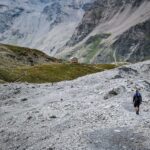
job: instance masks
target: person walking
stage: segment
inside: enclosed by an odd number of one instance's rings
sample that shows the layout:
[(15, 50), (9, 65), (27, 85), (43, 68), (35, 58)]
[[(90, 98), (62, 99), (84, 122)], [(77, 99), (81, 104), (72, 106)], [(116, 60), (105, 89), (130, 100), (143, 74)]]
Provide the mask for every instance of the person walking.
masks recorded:
[(133, 97), (133, 102), (135, 109), (137, 115), (139, 115), (139, 109), (140, 105), (142, 102), (142, 97), (139, 91), (137, 89), (136, 92)]

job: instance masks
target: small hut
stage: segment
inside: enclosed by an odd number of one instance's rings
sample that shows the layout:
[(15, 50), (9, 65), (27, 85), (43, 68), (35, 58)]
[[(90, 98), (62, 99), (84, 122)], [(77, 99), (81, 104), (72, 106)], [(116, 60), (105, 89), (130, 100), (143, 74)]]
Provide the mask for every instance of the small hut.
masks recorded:
[(76, 57), (72, 57), (71, 59), (70, 57), (70, 62), (73, 63), (78, 63), (78, 58)]

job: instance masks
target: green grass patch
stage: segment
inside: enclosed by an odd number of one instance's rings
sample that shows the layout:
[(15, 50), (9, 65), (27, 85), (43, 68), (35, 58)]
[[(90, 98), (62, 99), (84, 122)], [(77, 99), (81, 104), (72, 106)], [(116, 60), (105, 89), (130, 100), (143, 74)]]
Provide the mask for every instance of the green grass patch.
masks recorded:
[(92, 42), (88, 48), (87, 52), (88, 50), (88, 52), (86, 56), (86, 63), (90, 63), (90, 61), (93, 57), (99, 50), (99, 45), (101, 41), (101, 40), (102, 39), (98, 38), (93, 42)]
[(91, 59), (101, 50), (101, 44), (102, 46), (101, 42), (102, 40), (107, 38), (112, 34), (108, 33), (104, 33), (106, 34), (100, 34), (90, 37), (85, 44), (86, 44), (87, 54), (86, 55), (86, 59), (85, 63), (90, 63)]
[(112, 69), (116, 67), (116, 65), (110, 64), (98, 64), (94, 65), (90, 64), (71, 64), (67, 63), (69, 64), (50, 64), (40, 65), (29, 67), (30, 66), (23, 67), (4, 69), (0, 69), (0, 80), (8, 82), (22, 82), (37, 83), (56, 82), (67, 80), (72, 80), (74, 79), (85, 75), (103, 71), (107, 69)]

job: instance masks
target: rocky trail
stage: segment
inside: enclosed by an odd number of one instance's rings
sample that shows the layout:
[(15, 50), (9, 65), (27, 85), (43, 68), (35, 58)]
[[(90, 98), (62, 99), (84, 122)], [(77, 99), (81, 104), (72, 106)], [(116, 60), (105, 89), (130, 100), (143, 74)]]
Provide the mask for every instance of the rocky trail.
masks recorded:
[[(81, 77), (72, 81), (65, 81), (53, 84), (36, 84), (20, 83), (0, 84), (0, 150), (150, 150), (150, 102), (150, 60), (132, 65), (124, 66), (112, 70)], [(140, 114), (139, 116), (135, 114), (132, 102), (132, 97), (136, 88), (139, 88), (143, 98)]]

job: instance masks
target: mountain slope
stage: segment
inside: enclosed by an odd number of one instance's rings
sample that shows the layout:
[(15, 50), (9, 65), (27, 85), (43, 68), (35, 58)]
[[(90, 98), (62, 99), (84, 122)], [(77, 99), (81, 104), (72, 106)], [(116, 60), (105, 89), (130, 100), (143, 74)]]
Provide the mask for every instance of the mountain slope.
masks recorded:
[[(145, 59), (149, 59), (150, 53), (148, 46), (150, 44), (149, 35), (150, 29), (149, 31), (150, 11), (150, 1), (146, 0), (123, 0), (125, 1), (109, 0), (104, 1), (102, 0), (97, 0), (85, 13), (81, 23), (79, 25), (70, 40), (67, 44), (68, 48), (64, 49), (66, 50), (61, 53), (57, 55), (61, 57), (63, 54), (65, 58), (66, 57), (71, 56), (76, 56), (80, 58), (80, 60), (84, 62), (88, 61), (92, 63), (105, 62), (126, 61), (135, 62), (140, 61)], [(91, 46), (95, 41), (89, 40), (94, 37), (98, 37), (99, 35), (100, 39), (95, 38), (96, 41), (99, 40), (99, 43), (97, 43), (96, 48), (92, 49)], [(94, 51), (89, 61), (86, 59), (89, 57), (85, 57), (92, 51)], [(107, 37), (101, 37), (105, 34), (110, 35)], [(141, 56), (136, 56), (139, 54)]]
[(81, 8), (87, 3), (91, 0), (72, 0), (68, 1), (62, 0), (63, 1), (55, 0), (21, 0), (23, 1), (17, 0), (7, 0), (3, 1), (0, 1), (0, 42), (2, 43), (19, 45), (27, 47), (35, 48), (40, 49), (46, 53), (51, 55), (55, 55), (56, 51), (61, 47), (65, 45), (65, 44), (69, 39), (73, 33), (75, 28), (82, 18), (84, 11), (85, 10)]
[[(150, 119), (149, 115), (150, 109), (150, 61), (148, 61), (128, 66), (124, 66), (113, 70), (86, 76), (86, 77), (79, 78), (73, 81), (68, 81), (57, 83), (52, 86), (51, 84), (0, 84), (0, 141), (1, 149), (3, 150), (20, 149), (18, 150), (27, 149), (33, 149), (40, 150), (44, 149), (55, 150), (81, 150), (85, 149), (90, 150), (121, 150), (125, 149), (130, 150), (150, 150), (150, 129), (149, 131), (150, 123)], [(135, 87), (140, 89), (143, 99), (143, 101), (139, 117), (135, 114), (132, 102), (132, 97), (135, 91)]]
[(150, 58), (150, 50), (148, 45), (150, 44), (149, 36), (150, 8), (150, 0), (77, 0), (71, 0), (67, 1), (63, 0), (24, 0), (20, 2), (19, 0), (6, 0), (4, 1), (0, 1), (0, 42), (5, 43), (19, 45), (39, 49), (51, 56), (59, 58), (67, 59), (73, 56), (78, 57), (80, 62), (89, 63), (100, 63), (125, 62), (136, 62), (146, 60)]
[(20, 47), (11, 45), (0, 44), (0, 66), (3, 67), (13, 67), (26, 66), (24, 65), (30, 66), (47, 63), (57, 63), (63, 61), (58, 59), (51, 57), (40, 51), (35, 49), (32, 49), (24, 47)]
[[(112, 47), (112, 49), (115, 49), (116, 56), (122, 60), (133, 62), (142, 61), (145, 59), (150, 59), (150, 24), (150, 18), (149, 20), (134, 26), (135, 27), (132, 27), (121, 35), (118, 38), (113, 44)], [(119, 59), (118, 60), (119, 62)]]
[(23, 47), (21, 47), (9, 45), (0, 44), (0, 83), (3, 82), (23, 82), (36, 83), (55, 82), (67, 80), (71, 80), (85, 75), (98, 72), (103, 71), (107, 69), (112, 69), (118, 66), (111, 64), (100, 64), (96, 65), (80, 64), (72, 64), (66, 61), (58, 59), (51, 57), (40, 51)]

